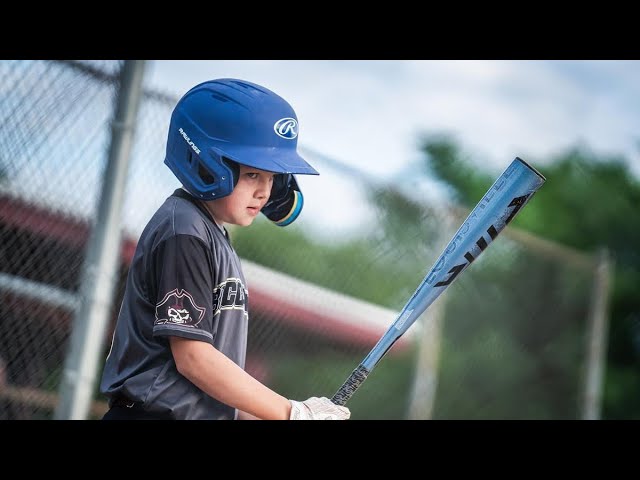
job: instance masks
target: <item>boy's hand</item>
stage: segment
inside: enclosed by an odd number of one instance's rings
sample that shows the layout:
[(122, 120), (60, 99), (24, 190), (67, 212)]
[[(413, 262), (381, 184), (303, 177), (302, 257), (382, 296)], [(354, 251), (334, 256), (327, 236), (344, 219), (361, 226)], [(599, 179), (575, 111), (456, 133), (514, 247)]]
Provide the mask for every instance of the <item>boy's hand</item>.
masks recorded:
[(312, 397), (302, 402), (290, 400), (292, 407), (290, 416), (290, 420), (346, 420), (350, 418), (350, 412), (348, 408), (336, 405), (329, 399), (325, 397)]

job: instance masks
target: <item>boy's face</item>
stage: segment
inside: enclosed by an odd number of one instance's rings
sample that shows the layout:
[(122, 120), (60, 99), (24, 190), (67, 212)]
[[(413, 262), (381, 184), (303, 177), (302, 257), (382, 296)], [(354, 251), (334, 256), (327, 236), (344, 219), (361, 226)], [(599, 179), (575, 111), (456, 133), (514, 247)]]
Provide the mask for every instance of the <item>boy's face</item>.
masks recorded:
[(274, 173), (261, 170), (251, 167), (240, 165), (238, 182), (230, 195), (217, 200), (206, 202), (210, 211), (218, 222), (245, 226), (249, 226), (260, 212), (270, 197), (274, 177)]

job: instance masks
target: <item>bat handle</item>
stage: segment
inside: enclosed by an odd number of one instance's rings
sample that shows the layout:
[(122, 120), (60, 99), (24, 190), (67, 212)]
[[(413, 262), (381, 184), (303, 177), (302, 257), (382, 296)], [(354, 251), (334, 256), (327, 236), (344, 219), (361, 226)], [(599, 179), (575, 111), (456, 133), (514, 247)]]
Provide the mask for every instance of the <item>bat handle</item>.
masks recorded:
[(370, 372), (367, 368), (360, 364), (351, 374), (330, 400), (335, 404), (343, 407), (368, 376)]

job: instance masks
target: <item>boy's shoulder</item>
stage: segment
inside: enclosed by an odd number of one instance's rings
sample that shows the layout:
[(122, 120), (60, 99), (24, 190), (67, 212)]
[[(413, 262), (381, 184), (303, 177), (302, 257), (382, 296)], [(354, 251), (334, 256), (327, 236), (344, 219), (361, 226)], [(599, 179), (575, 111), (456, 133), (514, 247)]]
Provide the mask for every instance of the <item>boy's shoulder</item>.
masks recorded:
[(191, 235), (204, 239), (202, 240), (210, 239), (213, 225), (211, 221), (197, 204), (195, 200), (188, 198), (183, 195), (177, 195), (175, 191), (158, 209), (149, 222), (149, 226), (154, 230), (163, 230), (169, 235)]

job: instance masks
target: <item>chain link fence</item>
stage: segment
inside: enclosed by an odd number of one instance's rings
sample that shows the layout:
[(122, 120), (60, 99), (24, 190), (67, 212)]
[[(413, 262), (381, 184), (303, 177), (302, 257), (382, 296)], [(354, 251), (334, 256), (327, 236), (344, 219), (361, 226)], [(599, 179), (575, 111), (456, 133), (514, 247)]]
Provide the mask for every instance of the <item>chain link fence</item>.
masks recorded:
[[(0, 419), (50, 419), (55, 410), (63, 365), (69, 345), (87, 244), (95, 219), (107, 156), (120, 61), (4, 61), (0, 61), (0, 242)], [(353, 418), (579, 418), (588, 360), (587, 348), (595, 263), (589, 258), (533, 237), (519, 235), (511, 226), (392, 349), (350, 401)], [(245, 264), (252, 306), (246, 370), (289, 399), (333, 394), (386, 330), (464, 217), (458, 210), (445, 206), (434, 207), (416, 192), (401, 192), (375, 182), (318, 154), (309, 152), (311, 163), (329, 177), (340, 178), (341, 187), (330, 192), (334, 204), (353, 205), (363, 209), (366, 221), (357, 229), (343, 230), (341, 226), (301, 221), (283, 230), (260, 218), (247, 229), (231, 229), (232, 239)], [(123, 239), (109, 329), (104, 334), (102, 358), (106, 357), (130, 261), (140, 232), (155, 210), (179, 184), (162, 162), (170, 115), (179, 95), (145, 89), (137, 124), (122, 215)], [(97, 387), (89, 418), (99, 418), (107, 406)]]

